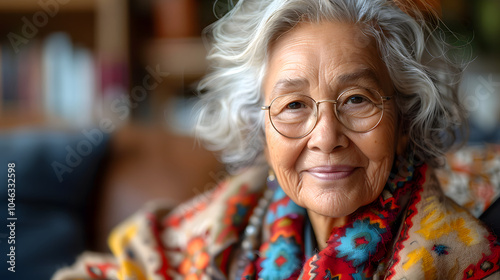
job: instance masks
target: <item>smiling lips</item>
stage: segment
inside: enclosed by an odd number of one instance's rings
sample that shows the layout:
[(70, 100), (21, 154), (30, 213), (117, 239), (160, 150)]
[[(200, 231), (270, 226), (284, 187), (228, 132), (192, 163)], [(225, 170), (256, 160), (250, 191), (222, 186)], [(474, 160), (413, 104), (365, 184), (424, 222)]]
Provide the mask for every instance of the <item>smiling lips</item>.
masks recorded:
[(313, 176), (320, 179), (325, 180), (340, 180), (345, 178), (349, 176), (354, 172), (356, 168), (351, 166), (343, 165), (336, 165), (332, 166), (320, 166), (308, 169), (307, 172)]

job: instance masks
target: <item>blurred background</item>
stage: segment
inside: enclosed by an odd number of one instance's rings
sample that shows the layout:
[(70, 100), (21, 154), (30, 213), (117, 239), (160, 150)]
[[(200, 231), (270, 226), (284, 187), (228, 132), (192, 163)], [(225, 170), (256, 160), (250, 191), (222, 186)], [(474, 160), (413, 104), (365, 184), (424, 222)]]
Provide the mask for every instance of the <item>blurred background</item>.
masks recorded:
[[(48, 279), (55, 269), (72, 263), (77, 254), (84, 250), (107, 251), (106, 238), (109, 230), (148, 201), (159, 199), (171, 204), (177, 204), (212, 187), (226, 175), (213, 155), (199, 146), (193, 138), (191, 110), (195, 100), (194, 86), (207, 70), (205, 59), (206, 49), (201, 35), (202, 29), (227, 12), (232, 3), (227, 0), (0, 0), (0, 169), (1, 188), (0, 223), (6, 221), (7, 203), (7, 163), (14, 162), (16, 166), (17, 263), (19, 271), (14, 279), (27, 279), (35, 275), (40, 279)], [(500, 0), (443, 0), (435, 4), (442, 9), (442, 18), (449, 29), (449, 42), (458, 46), (466, 45), (464, 57), (473, 60), (465, 72), (461, 93), (471, 125), (470, 144), (500, 141)], [(0, 263), (5, 264), (9, 231), (0, 225)], [(7, 271), (0, 267), (0, 276)]]

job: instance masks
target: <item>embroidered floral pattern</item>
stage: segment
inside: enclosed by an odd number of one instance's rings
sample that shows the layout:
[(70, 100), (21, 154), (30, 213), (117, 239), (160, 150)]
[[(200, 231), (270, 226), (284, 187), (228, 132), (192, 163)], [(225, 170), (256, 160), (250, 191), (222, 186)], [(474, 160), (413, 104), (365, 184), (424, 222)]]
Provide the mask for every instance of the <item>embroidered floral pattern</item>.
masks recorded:
[(432, 249), (438, 256), (444, 255), (448, 255), (448, 250), (447, 252), (448, 247), (444, 245), (440, 244), (441, 245), (434, 245)]
[(180, 275), (182, 275), (184, 279), (196, 280), (201, 279), (200, 277), (209, 263), (210, 257), (206, 251), (206, 244), (204, 239), (200, 237), (195, 237), (189, 241), (186, 250), (186, 257), (182, 262), (179, 267), (179, 271)]
[(301, 261), (299, 258), (301, 251), (298, 245), (293, 237), (288, 238), (281, 236), (279, 236), (276, 241), (270, 244), (265, 253), (265, 259), (261, 263), (262, 270), (258, 276), (267, 279), (285, 279), (290, 277), (294, 271), (301, 266)]
[[(300, 271), (303, 260), (303, 241), (302, 234), (306, 211), (302, 208), (296, 205), (284, 192), (280, 187), (274, 193), (273, 200), (266, 215), (267, 226), (270, 231), (270, 237), (269, 242), (264, 242), (260, 249), (260, 255), (265, 256), (258, 261), (259, 266), (257, 269), (260, 278), (269, 279), (288, 279), (294, 275), (297, 276)], [(249, 265), (254, 267), (254, 264)]]
[(354, 266), (358, 266), (367, 261), (370, 255), (373, 255), (376, 251), (378, 243), (382, 241), (381, 235), (387, 230), (378, 228), (378, 224), (371, 224), (369, 220), (366, 219), (362, 221), (358, 220), (353, 223), (352, 228), (347, 228), (344, 236), (339, 239), (340, 244), (335, 248), (338, 252), (337, 257), (345, 259), (352, 262)]
[(251, 212), (255, 206), (258, 200), (258, 195), (248, 195), (248, 185), (243, 185), (237, 194), (229, 198), (227, 201), (226, 215), (224, 217), (223, 222), (223, 226), (217, 238), (217, 242), (220, 242), (225, 239), (229, 237), (237, 238), (238, 232), (244, 229), (250, 216)]

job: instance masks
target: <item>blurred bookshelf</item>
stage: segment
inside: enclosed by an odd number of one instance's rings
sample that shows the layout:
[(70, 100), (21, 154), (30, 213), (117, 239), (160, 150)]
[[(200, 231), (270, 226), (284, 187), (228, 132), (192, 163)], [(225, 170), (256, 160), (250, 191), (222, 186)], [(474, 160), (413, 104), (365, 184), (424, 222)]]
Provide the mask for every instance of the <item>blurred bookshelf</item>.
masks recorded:
[[(0, 9), (2, 13), (6, 12), (19, 11), (35, 11), (40, 9), (40, 5), (39, 5), (38, 1), (28, 0), (18, 0), (14, 1), (8, 0), (0, 0)], [(65, 11), (72, 10), (82, 11), (84, 10), (93, 11), (96, 7), (96, 0), (72, 0), (70, 1), (44, 1), (47, 3), (56, 3), (59, 5), (63, 5)]]
[(92, 125), (102, 117), (106, 97), (111, 91), (126, 94), (128, 77), (128, 1), (116, 0), (21, 0), (14, 1), (0, 0), (0, 129), (20, 127), (56, 127), (69, 128)]
[[(215, 20), (212, 1), (184, 0), (24, 0), (15, 1), (0, 0), (0, 129), (24, 126), (42, 126), (73, 127), (94, 125), (104, 118), (109, 118), (116, 122), (125, 123), (136, 121), (145, 123), (168, 124), (164, 117), (172, 98), (191, 96), (194, 83), (206, 73), (205, 48), (200, 36), (203, 28)], [(142, 89), (140, 103), (133, 99), (135, 88), (142, 85), (148, 75), (157, 78), (158, 85), (153, 88)], [(163, 78), (152, 72), (168, 73)]]

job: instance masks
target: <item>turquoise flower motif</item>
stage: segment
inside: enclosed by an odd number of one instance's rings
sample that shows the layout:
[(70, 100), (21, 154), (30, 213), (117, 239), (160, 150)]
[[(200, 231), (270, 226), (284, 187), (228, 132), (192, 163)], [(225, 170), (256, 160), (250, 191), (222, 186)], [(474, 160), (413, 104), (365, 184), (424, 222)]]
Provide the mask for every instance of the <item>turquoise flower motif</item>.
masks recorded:
[(281, 236), (273, 243), (271, 243), (265, 254), (266, 258), (261, 263), (262, 270), (259, 275), (260, 278), (265, 279), (287, 279), (292, 275), (301, 264), (301, 260), (297, 257), (301, 252), (300, 248), (293, 238), (285, 238)]
[(370, 256), (376, 252), (377, 245), (381, 240), (381, 234), (385, 232), (385, 229), (380, 229), (378, 224), (370, 224), (369, 219), (359, 220), (354, 222), (352, 228), (347, 228), (344, 236), (340, 238), (340, 245), (336, 249), (338, 252), (337, 257), (346, 257), (346, 260), (351, 261), (354, 266), (358, 266), (366, 262)]

